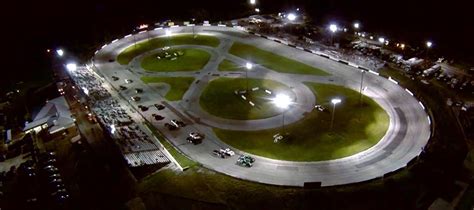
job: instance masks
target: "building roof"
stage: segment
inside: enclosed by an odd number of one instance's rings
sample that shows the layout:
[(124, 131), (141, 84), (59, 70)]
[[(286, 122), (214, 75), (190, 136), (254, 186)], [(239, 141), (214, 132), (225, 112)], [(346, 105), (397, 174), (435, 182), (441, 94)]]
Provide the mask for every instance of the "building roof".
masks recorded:
[(49, 128), (49, 132), (51, 133), (70, 127), (74, 124), (75, 120), (72, 116), (70, 111), (69, 106), (64, 96), (61, 96), (48, 101), (45, 104), (34, 118), (32, 122), (26, 124), (24, 129), (24, 131), (29, 130), (42, 125), (47, 124)]

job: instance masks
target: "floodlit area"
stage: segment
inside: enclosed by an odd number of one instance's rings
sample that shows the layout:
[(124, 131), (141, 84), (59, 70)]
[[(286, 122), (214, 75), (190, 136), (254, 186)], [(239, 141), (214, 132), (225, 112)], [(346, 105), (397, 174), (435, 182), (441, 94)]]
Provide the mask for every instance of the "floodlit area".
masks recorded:
[[(95, 69), (112, 88), (123, 98), (130, 98), (126, 105), (136, 111), (140, 119), (170, 151), (179, 151), (191, 160), (204, 165), (218, 172), (250, 181), (287, 186), (301, 186), (306, 182), (320, 182), (325, 186), (353, 183), (372, 179), (399, 168), (418, 155), (430, 136), (429, 122), (425, 111), (414, 97), (392, 81), (374, 74), (365, 74), (355, 67), (323, 57), (313, 52), (299, 49), (253, 35), (236, 28), (209, 26), (193, 26), (158, 29), (136, 34), (117, 40), (97, 52), (93, 65)], [(335, 24), (328, 27), (334, 33), (339, 29)], [(288, 20), (295, 20), (298, 16), (288, 13)], [(164, 109), (155, 108), (155, 104), (163, 104)], [(292, 168), (283, 172), (281, 168)], [(114, 54), (117, 59), (109, 59)], [(183, 161), (175, 161), (180, 166)], [(417, 129), (408, 129), (415, 125)], [(348, 174), (343, 177), (336, 174)], [(372, 166), (375, 160), (377, 167)]]

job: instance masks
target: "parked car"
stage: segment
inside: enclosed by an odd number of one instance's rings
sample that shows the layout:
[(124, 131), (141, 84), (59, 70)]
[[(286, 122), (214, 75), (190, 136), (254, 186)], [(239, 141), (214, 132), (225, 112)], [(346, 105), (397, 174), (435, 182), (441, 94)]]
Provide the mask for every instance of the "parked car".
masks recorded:
[(131, 99), (132, 100), (136, 102), (141, 100), (142, 99), (138, 96), (132, 96)]
[(162, 110), (166, 107), (164, 105), (158, 104), (154, 104), (154, 105), (157, 109), (158, 110)]
[(156, 114), (152, 114), (152, 115), (155, 119), (155, 120), (159, 121), (164, 119), (164, 117), (160, 115)]
[(143, 112), (147, 111), (149, 108), (145, 106), (141, 105), (138, 105), (138, 108)]
[(169, 123), (165, 123), (164, 125), (168, 130), (173, 131), (171, 130), (176, 130), (180, 127), (178, 127), (174, 125)]
[(172, 121), (171, 119), (171, 124), (175, 125), (177, 127), (184, 127), (186, 124), (184, 122), (174, 119)]

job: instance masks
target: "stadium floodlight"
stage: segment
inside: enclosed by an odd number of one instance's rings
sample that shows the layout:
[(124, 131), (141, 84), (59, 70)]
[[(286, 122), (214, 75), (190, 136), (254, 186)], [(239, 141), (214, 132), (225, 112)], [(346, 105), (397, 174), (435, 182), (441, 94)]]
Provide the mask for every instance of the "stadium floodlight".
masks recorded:
[(275, 98), (272, 99), (272, 101), (275, 105), (276, 106), (283, 109), (287, 109), (291, 104), (292, 103), (291, 99), (288, 95), (282, 94), (277, 94)]
[(250, 0), (250, 4), (255, 5), (256, 4), (256, 0)]
[(380, 38), (379, 36), (378, 41), (383, 44), (384, 42), (385, 44), (385, 38), (381, 37)]
[(335, 105), (339, 104), (342, 100), (338, 98), (335, 98), (331, 100), (331, 103)]
[(359, 29), (360, 27), (360, 23), (357, 22), (353, 24), (353, 25), (355, 29)]
[(277, 94), (275, 98), (272, 99), (272, 101), (275, 105), (275, 106), (284, 110), (282, 114), (282, 127), (283, 133), (287, 133), (285, 131), (285, 114), (287, 110), (292, 103), (292, 101), (290, 97), (288, 95), (284, 94)]
[(245, 71), (246, 81), (246, 91), (250, 90), (249, 89), (248, 78), (248, 71), (252, 69), (253, 68), (253, 64), (249, 62), (247, 62), (245, 66), (247, 70)]
[(338, 98), (333, 98), (331, 101), (331, 102), (333, 105), (333, 110), (331, 119), (330, 130), (332, 130), (334, 121), (335, 112), (335, 108), (337, 104), (341, 103), (342, 100)]
[(246, 63), (246, 68), (249, 70), (253, 68), (253, 64), (249, 62)]
[(332, 33), (334, 33), (338, 30), (338, 26), (335, 24), (330, 24), (329, 29)]
[(172, 31), (169, 29), (168, 28), (165, 32), (166, 37), (167, 36), (171, 36), (172, 35)]
[(66, 65), (66, 69), (70, 71), (75, 71), (77, 69), (77, 65), (74, 63), (69, 63)]
[(64, 55), (64, 51), (61, 49), (57, 49), (56, 52), (59, 57), (62, 57)]
[(431, 41), (427, 41), (426, 44), (427, 47), (430, 48), (432, 47), (433, 43)]
[(297, 17), (294, 13), (290, 13), (287, 15), (287, 19), (290, 21), (294, 21)]

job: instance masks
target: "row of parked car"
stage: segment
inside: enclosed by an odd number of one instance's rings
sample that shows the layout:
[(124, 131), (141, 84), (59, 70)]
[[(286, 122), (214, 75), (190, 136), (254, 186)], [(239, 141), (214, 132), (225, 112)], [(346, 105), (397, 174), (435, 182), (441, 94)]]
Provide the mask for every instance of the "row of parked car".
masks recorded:
[(61, 176), (59, 170), (56, 166), (56, 156), (54, 152), (49, 152), (41, 155), (39, 161), (39, 165), (41, 165), (42, 169), (41, 173), (43, 180), (47, 180), (47, 184), (49, 192), (52, 198), (56, 201), (60, 203), (64, 203), (68, 200), (70, 196), (66, 189)]

